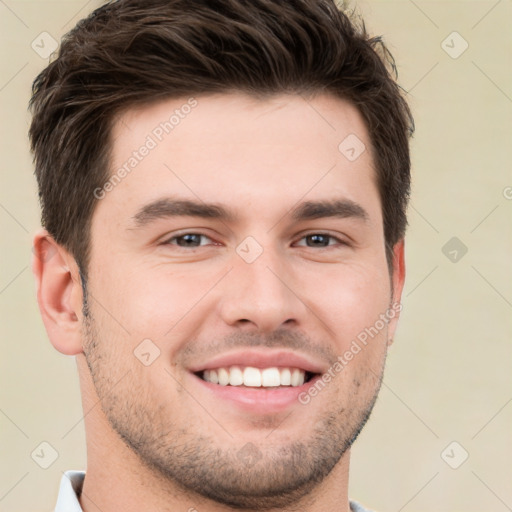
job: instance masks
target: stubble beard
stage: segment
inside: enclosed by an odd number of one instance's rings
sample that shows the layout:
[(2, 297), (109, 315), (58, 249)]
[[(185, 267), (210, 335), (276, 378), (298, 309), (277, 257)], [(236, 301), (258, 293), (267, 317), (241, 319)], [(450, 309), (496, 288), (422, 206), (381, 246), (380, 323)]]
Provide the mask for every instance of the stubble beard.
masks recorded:
[[(142, 373), (135, 371), (131, 375), (141, 376), (138, 383), (131, 378), (120, 378), (131, 369), (117, 367), (114, 349), (101, 339), (90, 309), (84, 320), (84, 353), (102, 409), (111, 427), (137, 456), (142, 464), (154, 474), (157, 485), (168, 482), (170, 490), (180, 492), (192, 501), (200, 496), (235, 509), (246, 510), (258, 510), (283, 509), (297, 503), (313, 492), (334, 468), (358, 436), (371, 414), (381, 385), (385, 362), (384, 351), (380, 375), (369, 372), (356, 376), (350, 384), (351, 389), (343, 395), (348, 403), (334, 404), (318, 418), (308, 437), (279, 446), (271, 446), (271, 434), (260, 444), (241, 441), (236, 432), (232, 434), (233, 446), (228, 448), (220, 447), (217, 438), (200, 433), (180, 413), (174, 419), (172, 404), (151, 404), (152, 393)], [(309, 417), (307, 405), (293, 411), (283, 424), (292, 421), (300, 422)], [(363, 382), (369, 376), (373, 383)], [(139, 362), (134, 358), (133, 370)]]

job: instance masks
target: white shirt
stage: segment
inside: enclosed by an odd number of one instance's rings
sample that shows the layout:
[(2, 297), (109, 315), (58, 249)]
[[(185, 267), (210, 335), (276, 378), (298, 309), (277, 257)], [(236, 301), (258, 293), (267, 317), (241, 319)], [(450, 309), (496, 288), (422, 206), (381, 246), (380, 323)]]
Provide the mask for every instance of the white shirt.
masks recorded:
[[(54, 512), (83, 512), (78, 499), (81, 492), (85, 475), (85, 471), (66, 471), (61, 479), (60, 488), (56, 507)], [(372, 512), (362, 507), (360, 504), (350, 501), (351, 512)]]
[(59, 493), (56, 507), (54, 512), (83, 512), (79, 502), (78, 497), (81, 492), (85, 475), (85, 471), (66, 471), (61, 479)]

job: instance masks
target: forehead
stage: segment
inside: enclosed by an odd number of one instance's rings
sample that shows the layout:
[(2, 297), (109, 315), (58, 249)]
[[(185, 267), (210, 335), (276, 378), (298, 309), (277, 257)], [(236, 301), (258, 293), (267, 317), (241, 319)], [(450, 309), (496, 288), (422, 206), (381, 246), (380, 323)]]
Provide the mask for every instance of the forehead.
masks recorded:
[(234, 144), (248, 146), (260, 145), (279, 146), (284, 149), (292, 144), (299, 151), (299, 143), (307, 140), (308, 146), (302, 149), (328, 151), (338, 157), (339, 145), (347, 135), (355, 135), (362, 141), (369, 142), (365, 124), (357, 108), (348, 101), (324, 93), (310, 98), (296, 94), (281, 94), (262, 99), (240, 93), (219, 94), (171, 99), (128, 109), (118, 116), (112, 128), (114, 161), (139, 145), (143, 135), (152, 139), (159, 145), (176, 146), (184, 143), (189, 147), (199, 147), (221, 145), (229, 149)]
[(130, 109), (118, 117), (112, 129), (111, 176), (109, 191), (99, 205), (99, 209), (110, 207), (137, 210), (146, 202), (154, 201), (166, 195), (180, 196), (231, 205), (231, 210), (249, 214), (252, 205), (262, 216), (293, 205), (302, 198), (336, 196), (360, 202), (362, 194), (374, 199), (378, 196), (370, 141), (365, 124), (358, 110), (348, 102), (329, 95), (306, 98), (299, 95), (279, 95), (262, 100), (239, 93), (233, 93), (171, 99)]

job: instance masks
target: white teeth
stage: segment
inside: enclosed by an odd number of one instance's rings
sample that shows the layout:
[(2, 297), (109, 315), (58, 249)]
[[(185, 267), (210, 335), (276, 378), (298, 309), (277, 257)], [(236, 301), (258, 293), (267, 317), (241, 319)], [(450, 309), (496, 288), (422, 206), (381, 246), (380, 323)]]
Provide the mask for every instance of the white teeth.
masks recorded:
[(280, 373), (280, 377), (281, 385), (291, 385), (291, 373), (290, 369), (286, 368), (283, 368)]
[(230, 368), (229, 377), (229, 384), (232, 386), (238, 386), (242, 385), (244, 381), (244, 377), (240, 367), (236, 366), (234, 366)]
[(254, 387), (261, 387), (262, 383), (262, 379), (261, 372), (259, 369), (251, 367), (245, 367), (243, 374), (243, 382), (245, 386)]
[(218, 384), (225, 386), (229, 384), (229, 374), (226, 368), (219, 368), (218, 371)]
[(294, 386), (299, 386), (303, 384), (304, 382), (305, 377), (304, 372), (303, 372), (298, 369), (294, 369), (291, 373), (291, 385)]
[(279, 369), (275, 368), (268, 368), (261, 371), (262, 386), (269, 387), (280, 386), (281, 383)]
[(232, 367), (223, 367), (215, 369), (205, 370), (202, 376), (205, 381), (224, 386), (229, 385), (234, 386), (261, 387), (269, 387), (290, 386), (294, 387), (303, 385), (305, 381), (305, 371), (297, 368), (280, 368), (274, 367), (262, 369), (251, 367), (230, 366)]
[(205, 380), (207, 380), (210, 382), (217, 384), (219, 383), (218, 374), (216, 370), (212, 369), (213, 370), (206, 370), (207, 374), (208, 372), (208, 377), (205, 377)]

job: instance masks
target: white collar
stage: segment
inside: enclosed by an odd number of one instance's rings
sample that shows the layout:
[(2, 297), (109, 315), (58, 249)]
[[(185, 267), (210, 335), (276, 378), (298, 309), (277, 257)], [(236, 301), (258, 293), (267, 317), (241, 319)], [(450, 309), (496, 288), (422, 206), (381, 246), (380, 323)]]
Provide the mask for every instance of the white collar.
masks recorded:
[(61, 479), (59, 493), (57, 503), (54, 512), (83, 512), (78, 499), (81, 492), (85, 475), (85, 471), (66, 471)]

